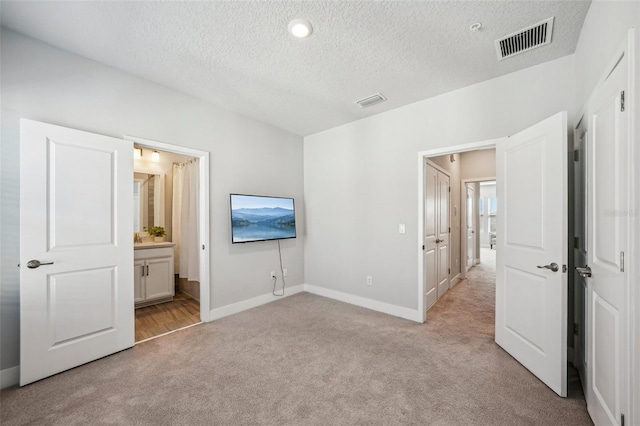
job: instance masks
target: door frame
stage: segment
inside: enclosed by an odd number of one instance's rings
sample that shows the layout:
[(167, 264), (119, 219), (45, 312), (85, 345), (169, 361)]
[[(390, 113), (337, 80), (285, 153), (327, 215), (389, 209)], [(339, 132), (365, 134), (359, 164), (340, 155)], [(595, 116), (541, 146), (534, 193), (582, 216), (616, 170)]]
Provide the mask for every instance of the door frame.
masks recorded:
[(127, 135), (123, 135), (123, 139), (131, 141), (137, 146), (153, 150), (158, 150), (195, 157), (199, 159), (199, 210), (198, 214), (199, 220), (199, 236), (200, 244), (203, 248), (200, 252), (199, 262), (200, 274), (200, 318), (201, 322), (211, 322), (210, 315), (210, 211), (210, 193), (209, 189), (210, 175), (210, 156), (209, 152), (173, 144), (165, 143)]
[[(477, 178), (461, 179), (461, 197), (463, 192), (466, 194), (466, 185), (469, 183), (478, 183), (482, 182), (495, 181), (497, 177), (493, 176), (494, 177), (483, 177)], [(465, 218), (466, 223), (466, 204), (461, 201), (460, 212), (461, 230), (462, 228), (462, 218)], [(462, 257), (462, 252), (466, 253), (467, 247), (467, 239), (462, 237), (462, 231), (461, 234), (461, 259)], [(466, 278), (466, 271), (461, 266), (461, 271), (462, 277)], [(476, 238), (479, 238), (479, 231), (480, 230), (476, 229)], [(479, 217), (479, 211), (476, 211), (476, 219)], [(478, 206), (476, 204), (476, 210)], [(477, 256), (480, 256), (479, 252)], [(479, 193), (476, 195), (479, 196)], [(474, 263), (475, 265), (475, 258)]]
[(425, 289), (424, 274), (424, 265), (423, 252), (422, 248), (424, 235), (424, 209), (425, 191), (424, 180), (426, 164), (426, 160), (431, 157), (492, 148), (495, 148), (498, 141), (506, 139), (505, 137), (445, 147), (432, 149), (418, 152), (418, 220), (417, 239), (418, 243), (417, 247), (418, 267), (418, 316), (419, 322), (425, 323), (426, 317), (424, 294)]

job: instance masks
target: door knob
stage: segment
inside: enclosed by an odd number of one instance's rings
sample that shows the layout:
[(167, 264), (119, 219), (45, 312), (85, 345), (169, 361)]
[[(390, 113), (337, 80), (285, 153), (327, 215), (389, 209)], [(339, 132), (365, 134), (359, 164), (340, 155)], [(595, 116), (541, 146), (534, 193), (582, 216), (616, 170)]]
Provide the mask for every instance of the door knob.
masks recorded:
[(583, 277), (583, 278), (587, 278), (592, 276), (592, 272), (590, 267), (587, 265), (584, 266), (586, 267), (577, 267), (575, 268), (579, 275)]
[(27, 263), (27, 267), (31, 269), (34, 269), (40, 267), (38, 266), (47, 265), (51, 265), (55, 263), (53, 262), (42, 263), (38, 260), (31, 260)]
[(557, 272), (559, 269), (558, 265), (555, 263), (550, 263), (552, 264), (542, 266), (538, 265), (537, 268), (544, 269), (548, 269), (554, 272)]
[(444, 242), (444, 240), (436, 239), (435, 242), (437, 244), (443, 242)]

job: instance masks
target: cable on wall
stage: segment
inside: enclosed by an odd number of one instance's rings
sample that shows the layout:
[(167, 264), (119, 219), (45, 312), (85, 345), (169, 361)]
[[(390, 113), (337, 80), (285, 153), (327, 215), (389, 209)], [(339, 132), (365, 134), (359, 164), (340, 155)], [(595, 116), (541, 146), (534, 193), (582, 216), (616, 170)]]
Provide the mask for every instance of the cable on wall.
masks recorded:
[(284, 295), (286, 283), (284, 276), (284, 272), (283, 268), (281, 251), (280, 240), (277, 240), (278, 244), (279, 256), (280, 267), (283, 285), (281, 294), (277, 294), (276, 291), (277, 276), (274, 277), (274, 280), (272, 294), (279, 297)]

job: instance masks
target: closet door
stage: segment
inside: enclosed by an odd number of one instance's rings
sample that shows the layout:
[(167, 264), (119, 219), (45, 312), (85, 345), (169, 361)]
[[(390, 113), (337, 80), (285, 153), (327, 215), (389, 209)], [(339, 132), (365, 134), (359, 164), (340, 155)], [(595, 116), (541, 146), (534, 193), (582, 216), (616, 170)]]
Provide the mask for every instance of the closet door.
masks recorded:
[(438, 236), (437, 234), (438, 252), (438, 299), (449, 289), (449, 274), (450, 270), (449, 257), (449, 235), (450, 217), (449, 213), (450, 177), (438, 170), (437, 222)]
[(437, 211), (438, 199), (437, 195), (438, 187), (438, 171), (431, 164), (426, 164), (425, 171), (424, 232), (424, 248), (423, 252), (424, 260), (425, 304), (424, 305), (426, 311), (438, 300), (438, 291), (437, 287), (438, 279), (438, 263), (437, 259), (438, 253), (436, 240), (438, 240), (438, 216)]

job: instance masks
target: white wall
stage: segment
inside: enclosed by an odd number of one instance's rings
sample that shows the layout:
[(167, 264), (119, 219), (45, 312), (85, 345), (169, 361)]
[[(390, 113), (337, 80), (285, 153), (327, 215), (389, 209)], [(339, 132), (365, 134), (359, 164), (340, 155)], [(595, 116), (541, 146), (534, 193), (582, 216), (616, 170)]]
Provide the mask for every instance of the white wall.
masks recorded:
[[(571, 128), (574, 116), (574, 60), (573, 55), (338, 127), (306, 137), (304, 143), (304, 162), (307, 235), (305, 242), (305, 282), (350, 294), (413, 309), (418, 307), (417, 293), (418, 221), (418, 152), (436, 148), (502, 137), (513, 134), (560, 111), (567, 110)], [(406, 235), (398, 234), (398, 223), (406, 223)], [(366, 275), (373, 275), (373, 286), (367, 286), (365, 280)]]
[(626, 39), (628, 29), (634, 27), (640, 30), (639, 20), (640, 10), (640, 1), (632, 1), (594, 0), (591, 5), (584, 22), (576, 48), (575, 57), (576, 71), (575, 75), (576, 87), (576, 100), (579, 114), (581, 108), (585, 106), (589, 96), (599, 81), (606, 67), (611, 65), (613, 58), (612, 54)]
[(464, 180), (488, 178), (495, 177), (496, 173), (496, 150), (494, 148), (490, 149), (478, 150), (461, 153), (460, 158), (461, 179)]
[(1, 182), (2, 198), (0, 230), (2, 259), (0, 353), (0, 370), (19, 364), (19, 232), (19, 118), (22, 117), (116, 137), (128, 135), (205, 150), (211, 152), (211, 219), (211, 307), (216, 308), (272, 292), (269, 271), (278, 269), (278, 253), (275, 241), (230, 245), (229, 192), (295, 197), (297, 206), (298, 238), (282, 241), (284, 263), (289, 272), (287, 283), (292, 286), (303, 282), (304, 201), (303, 196), (303, 146), (301, 137), (229, 112), (173, 90), (22, 36), (14, 32), (3, 30), (1, 44), (2, 133), (1, 156)]

